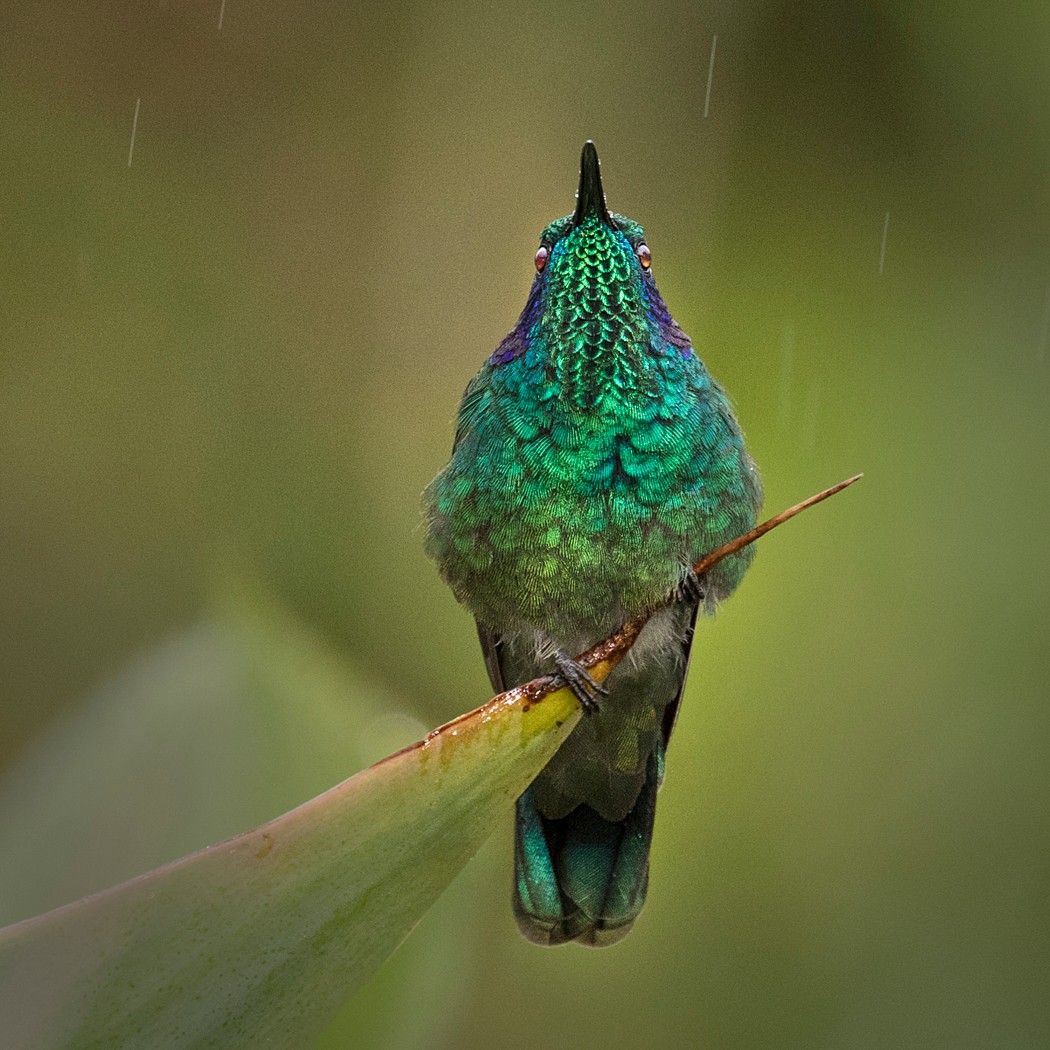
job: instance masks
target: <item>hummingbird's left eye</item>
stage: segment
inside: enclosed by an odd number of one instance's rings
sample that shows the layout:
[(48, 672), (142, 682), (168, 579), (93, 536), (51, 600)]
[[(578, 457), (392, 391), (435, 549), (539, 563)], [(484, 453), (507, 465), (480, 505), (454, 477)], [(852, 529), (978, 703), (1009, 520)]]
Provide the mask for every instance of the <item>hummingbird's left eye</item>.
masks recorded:
[(549, 256), (549, 251), (547, 247), (541, 245), (537, 251), (535, 257), (535, 267), (538, 272), (542, 272), (546, 266)]
[(651, 266), (652, 259), (650, 250), (644, 242), (637, 246), (636, 252), (639, 262), (643, 269), (648, 270)]

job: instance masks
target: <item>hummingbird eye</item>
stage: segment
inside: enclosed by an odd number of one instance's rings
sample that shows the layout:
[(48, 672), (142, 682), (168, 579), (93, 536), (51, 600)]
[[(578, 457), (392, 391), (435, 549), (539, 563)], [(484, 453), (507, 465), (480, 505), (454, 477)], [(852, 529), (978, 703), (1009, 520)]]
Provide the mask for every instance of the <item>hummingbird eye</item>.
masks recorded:
[(639, 262), (643, 269), (648, 270), (651, 266), (652, 261), (650, 249), (644, 242), (637, 246), (636, 252)]
[(541, 245), (537, 251), (535, 257), (535, 267), (538, 272), (542, 272), (546, 266), (549, 256), (549, 251), (547, 247)]

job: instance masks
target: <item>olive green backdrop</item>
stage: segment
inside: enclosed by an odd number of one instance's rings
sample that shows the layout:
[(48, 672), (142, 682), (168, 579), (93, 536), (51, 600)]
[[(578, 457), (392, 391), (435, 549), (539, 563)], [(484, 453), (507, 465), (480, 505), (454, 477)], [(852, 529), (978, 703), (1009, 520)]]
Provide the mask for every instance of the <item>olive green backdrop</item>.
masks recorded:
[[(1047, 535), (1050, 512), (1050, 11), (1038, 4), (864, 2), (436, 4), (107, 2), (28, 5), (0, 5), (0, 752), (4, 923), (54, 905), (275, 814), (489, 695), (471, 624), (421, 553), (419, 492), (445, 460), (460, 391), (524, 305), (539, 229), (572, 207), (581, 141), (597, 141), (610, 205), (645, 224), (664, 298), (735, 401), (774, 511), (861, 469), (862, 484), (768, 539), (740, 593), (701, 630), (658, 815), (649, 906), (629, 939), (610, 951), (538, 950), (518, 938), (509, 911), (509, 831), (484, 851), (325, 1039), (324, 1047), (1036, 1048), (1050, 1044), (1050, 750)], [(231, 609), (281, 622), (304, 646), (261, 686), (223, 634)], [(343, 677), (325, 691), (312, 676), (328, 660)], [(719, 35), (710, 98), (706, 94), (713, 33)]]

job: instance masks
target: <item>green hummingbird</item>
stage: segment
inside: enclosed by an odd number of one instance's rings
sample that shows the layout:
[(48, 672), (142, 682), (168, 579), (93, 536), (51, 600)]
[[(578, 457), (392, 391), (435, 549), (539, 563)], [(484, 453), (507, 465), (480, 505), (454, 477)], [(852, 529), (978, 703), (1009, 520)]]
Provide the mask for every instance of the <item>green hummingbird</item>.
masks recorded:
[[(645, 902), (657, 790), (663, 781), (665, 754), (681, 699), (698, 609), (710, 611), (736, 588), (752, 558), (751, 546), (723, 560), (698, 580), (690, 569), (703, 555), (754, 526), (762, 500), (762, 485), (726, 395), (709, 374), (658, 292), (643, 228), (606, 207), (596, 146), (589, 140), (583, 147), (575, 211), (542, 230), (530, 295), (517, 323), (465, 389), (450, 461), (426, 489), (427, 550), (456, 596), (475, 616), (489, 677), (498, 691), (557, 670), (588, 713), (516, 805), (514, 912), (525, 937), (546, 946), (575, 940), (595, 947), (614, 943), (626, 934)], [(600, 687), (572, 658), (634, 616), (655, 606), (675, 595), (648, 623), (629, 655)]]

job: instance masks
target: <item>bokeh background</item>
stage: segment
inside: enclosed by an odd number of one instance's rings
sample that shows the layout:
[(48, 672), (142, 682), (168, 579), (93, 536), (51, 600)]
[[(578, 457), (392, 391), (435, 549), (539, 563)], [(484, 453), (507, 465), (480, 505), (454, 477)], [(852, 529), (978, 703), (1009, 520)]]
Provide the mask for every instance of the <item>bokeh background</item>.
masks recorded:
[(21, 4), (3, 2), (0, 65), (0, 924), (46, 909), (276, 815), (489, 695), (471, 624), (421, 553), (419, 493), (447, 456), (459, 393), (523, 306), (539, 229), (572, 207), (581, 141), (597, 140), (611, 206), (645, 223), (662, 294), (736, 404), (766, 482), (769, 513), (861, 469), (863, 483), (767, 539), (741, 591), (700, 632), (658, 815), (649, 904), (631, 937), (610, 951), (540, 950), (518, 938), (509, 910), (510, 828), (479, 855), (376, 979), (335, 1021), (322, 1047), (1044, 1048), (1050, 1041), (1050, 754), (1047, 527), (1050, 522), (1050, 8), (1030, 3), (762, 0), (753, 3), (297, 4), (243, 0)]

